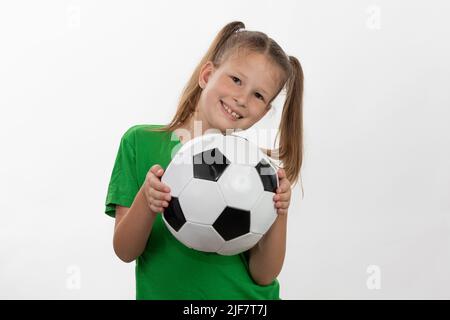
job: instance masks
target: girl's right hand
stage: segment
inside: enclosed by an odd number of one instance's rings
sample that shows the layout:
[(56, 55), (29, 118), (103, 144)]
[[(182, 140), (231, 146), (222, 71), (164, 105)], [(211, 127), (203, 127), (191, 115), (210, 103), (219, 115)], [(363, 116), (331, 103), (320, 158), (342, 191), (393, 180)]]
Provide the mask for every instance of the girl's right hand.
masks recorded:
[(163, 212), (164, 208), (167, 207), (169, 202), (171, 198), (170, 192), (170, 188), (166, 185), (162, 183), (160, 179), (164, 172), (161, 166), (157, 164), (151, 167), (146, 176), (144, 184), (144, 193), (149, 207), (151, 211), (155, 214), (159, 212)]

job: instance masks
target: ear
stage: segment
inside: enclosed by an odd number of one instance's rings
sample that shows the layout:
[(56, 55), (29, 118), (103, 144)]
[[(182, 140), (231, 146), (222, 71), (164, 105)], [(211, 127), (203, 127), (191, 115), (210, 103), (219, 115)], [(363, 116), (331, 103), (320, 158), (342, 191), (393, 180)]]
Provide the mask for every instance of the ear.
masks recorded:
[(200, 70), (198, 83), (201, 88), (203, 89), (205, 88), (209, 78), (213, 73), (214, 71), (214, 66), (212, 62), (211, 61), (207, 61), (201, 68)]

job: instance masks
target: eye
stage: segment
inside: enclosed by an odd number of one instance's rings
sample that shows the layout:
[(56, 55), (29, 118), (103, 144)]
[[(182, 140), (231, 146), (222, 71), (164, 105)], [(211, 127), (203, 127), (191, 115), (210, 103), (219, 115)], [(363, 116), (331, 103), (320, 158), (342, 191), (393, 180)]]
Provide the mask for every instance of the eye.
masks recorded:
[(258, 96), (261, 97), (257, 99), (259, 99), (263, 101), (264, 101), (264, 97), (260, 94), (258, 93), (254, 94), (258, 97)]
[(233, 82), (237, 82), (234, 80), (240, 81), (240, 79), (236, 77), (232, 76), (231, 75), (231, 80), (232, 78)]

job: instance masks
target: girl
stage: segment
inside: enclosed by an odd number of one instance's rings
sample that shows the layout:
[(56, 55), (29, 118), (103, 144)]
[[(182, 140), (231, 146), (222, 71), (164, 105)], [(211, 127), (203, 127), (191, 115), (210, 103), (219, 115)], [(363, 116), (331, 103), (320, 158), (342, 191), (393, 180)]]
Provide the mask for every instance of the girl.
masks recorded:
[[(120, 259), (126, 262), (136, 261), (136, 299), (279, 299), (279, 284), (276, 278), (281, 271), (285, 255), (287, 216), (291, 193), (291, 183), (296, 183), (301, 169), (303, 149), (302, 117), (303, 73), (300, 64), (296, 58), (286, 55), (275, 41), (262, 32), (242, 30), (246, 27), (242, 22), (233, 22), (226, 25), (219, 33), (196, 69), (184, 90), (175, 115), (169, 125), (136, 125), (127, 130), (121, 140), (108, 189), (105, 213), (115, 218), (113, 245), (115, 252)], [(171, 159), (171, 152), (194, 136), (194, 124), (201, 124), (202, 134), (209, 129), (215, 129), (225, 132), (229, 129), (242, 130), (249, 128), (262, 118), (271, 108), (271, 103), (285, 86), (287, 91), (279, 130), (281, 147), (276, 151), (283, 167), (278, 171), (280, 185), (273, 200), (277, 210), (278, 216), (271, 228), (252, 249), (238, 255), (226, 256), (193, 250), (178, 242), (167, 229), (160, 214), (170, 201), (170, 188), (162, 183), (160, 179)], [(264, 150), (268, 156), (274, 155), (274, 150)]]

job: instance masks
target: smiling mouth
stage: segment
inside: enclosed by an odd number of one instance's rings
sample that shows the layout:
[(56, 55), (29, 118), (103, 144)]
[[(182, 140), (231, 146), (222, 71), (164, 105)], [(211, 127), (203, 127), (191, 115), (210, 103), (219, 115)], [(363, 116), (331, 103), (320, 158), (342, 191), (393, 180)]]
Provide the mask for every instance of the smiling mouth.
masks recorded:
[(220, 100), (221, 108), (222, 110), (228, 117), (229, 118), (234, 121), (244, 118), (242, 116), (237, 114), (234, 112), (224, 104), (222, 100)]

